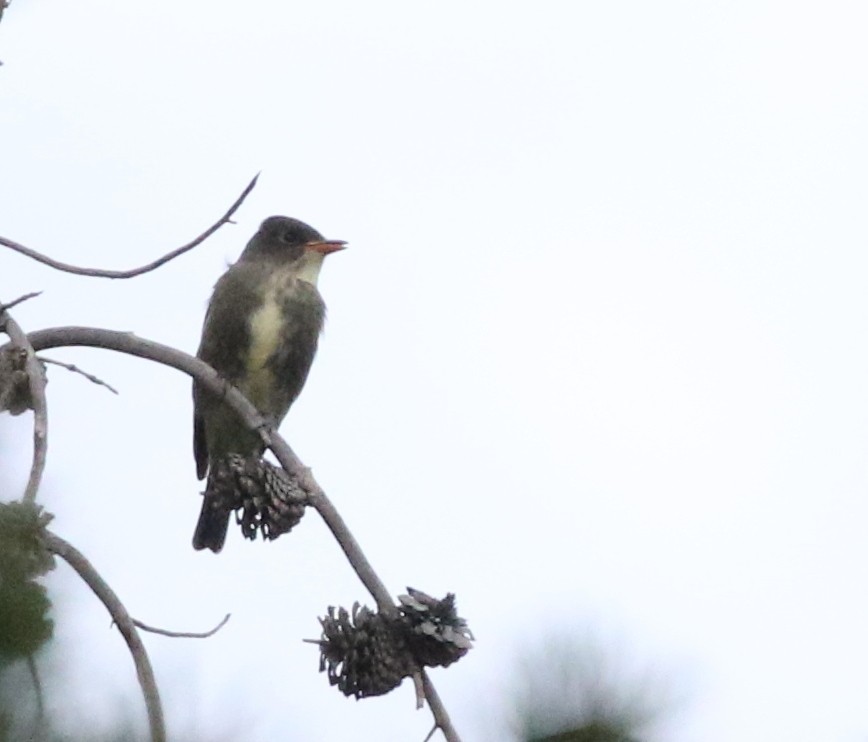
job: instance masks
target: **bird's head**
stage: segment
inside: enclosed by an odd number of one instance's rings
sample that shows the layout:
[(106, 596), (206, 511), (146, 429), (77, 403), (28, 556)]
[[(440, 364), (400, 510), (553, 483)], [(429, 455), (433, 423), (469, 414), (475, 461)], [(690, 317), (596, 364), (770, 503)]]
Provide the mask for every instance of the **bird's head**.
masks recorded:
[(240, 260), (271, 260), (276, 261), (298, 273), (298, 277), (315, 285), (324, 257), (329, 254), (345, 248), (346, 244), (343, 240), (326, 240), (319, 232), (308, 225), (296, 219), (283, 216), (272, 216), (263, 221), (258, 231), (251, 239), (241, 256)]

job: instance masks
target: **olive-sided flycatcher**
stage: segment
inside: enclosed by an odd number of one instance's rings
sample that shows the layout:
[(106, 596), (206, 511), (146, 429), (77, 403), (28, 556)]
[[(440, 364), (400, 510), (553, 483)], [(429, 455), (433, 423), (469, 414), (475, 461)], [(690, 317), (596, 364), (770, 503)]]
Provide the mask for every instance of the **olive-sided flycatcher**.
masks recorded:
[[(218, 280), (209, 304), (197, 356), (215, 369), (228, 382), (238, 388), (269, 422), (277, 428), (303, 387), (314, 357), (325, 316), (325, 305), (317, 289), (317, 278), (325, 256), (344, 247), (344, 241), (324, 239), (321, 234), (301, 221), (281, 216), (266, 218), (235, 264)], [(198, 478), (203, 480), (216, 461), (230, 453), (248, 457), (262, 455), (264, 448), (259, 434), (248, 429), (224, 402), (194, 382), (194, 450)], [(210, 477), (193, 539), (193, 548), (220, 551), (224, 543), (230, 514), (215, 505), (209, 495)]]

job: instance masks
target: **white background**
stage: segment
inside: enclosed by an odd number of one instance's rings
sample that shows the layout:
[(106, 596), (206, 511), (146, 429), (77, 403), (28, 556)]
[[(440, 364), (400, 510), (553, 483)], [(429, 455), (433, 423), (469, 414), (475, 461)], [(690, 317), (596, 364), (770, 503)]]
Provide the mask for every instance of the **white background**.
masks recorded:
[[(123, 330), (194, 352), (210, 288), (265, 216), (295, 215), (351, 247), (328, 260), (320, 280), (330, 319), (309, 382), (281, 430), (332, 497), (388, 585), (398, 594), (408, 584), (438, 595), (453, 590), (479, 641), (467, 659), (432, 676), (466, 741), (504, 739), (516, 653), (549, 632), (595, 637), (627, 665), (650, 668), (673, 701), (654, 733), (670, 742), (865, 740), (866, 734), (868, 459), (868, 87), (867, 9), (861, 2), (292, 3), (188, 0), (171, 4), (15, 0), (0, 25), (0, 234), (69, 262), (112, 269), (138, 266), (191, 239), (222, 214), (255, 172), (264, 174), (232, 226), (159, 271), (125, 282), (58, 273), (0, 249), (0, 300), (45, 290), (13, 314), (27, 330), (74, 323)], [(381, 700), (345, 701), (316, 671), (317, 618), (328, 605), (370, 601), (315, 513), (277, 543), (245, 542), (234, 531), (219, 557), (189, 547), (200, 502), (192, 457), (190, 383), (175, 371), (106, 351), (56, 350), (50, 356), (77, 363), (121, 389), (119, 398), (61, 369), (49, 369), (50, 453), (42, 497), (58, 533), (79, 546), (142, 621), (180, 630), (205, 629), (231, 611), (231, 622), (210, 641), (146, 638), (165, 700), (171, 735), (218, 740), (419, 740), (430, 727), (430, 714), (414, 711), (410, 685)], [(131, 661), (102, 607), (62, 564), (48, 581), (62, 610), (56, 631), (68, 653), (54, 702), (61, 716), (108, 724), (121, 705), (138, 723), (143, 713)], [(3, 500), (19, 496), (29, 467), (30, 416), (0, 418)]]

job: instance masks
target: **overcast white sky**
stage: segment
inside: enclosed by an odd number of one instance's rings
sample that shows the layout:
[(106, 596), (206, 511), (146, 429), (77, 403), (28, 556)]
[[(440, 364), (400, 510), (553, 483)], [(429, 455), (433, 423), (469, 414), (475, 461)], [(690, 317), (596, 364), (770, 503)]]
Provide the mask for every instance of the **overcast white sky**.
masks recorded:
[[(266, 215), (288, 214), (351, 246), (329, 260), (320, 279), (330, 318), (310, 381), (281, 430), (332, 497), (391, 590), (453, 591), (479, 642), (474, 652), (434, 679), (465, 740), (500, 740), (514, 653), (548, 630), (597, 636), (629, 666), (653, 668), (678, 701), (656, 734), (669, 742), (852, 742), (868, 738), (865, 668), (868, 664), (868, 290), (868, 80), (867, 7), (860, 2), (383, 3), (180, 2), (172, 4), (14, 0), (0, 27), (0, 234), (69, 262), (113, 268), (138, 266), (195, 236), (223, 212), (257, 170), (262, 179), (231, 225), (193, 252), (146, 276), (116, 283), (58, 273), (0, 250), (0, 300), (44, 290), (13, 314), (26, 329), (74, 324), (112, 327), (194, 352), (210, 288)], [(50, 457), (42, 495), (58, 533), (82, 548), (140, 620), (173, 629), (204, 629), (233, 613), (222, 633), (205, 642), (147, 638), (174, 736), (192, 730), (214, 740), (422, 740), (430, 714), (413, 710), (412, 688), (360, 703), (343, 699), (316, 671), (316, 619), (328, 605), (370, 601), (315, 513), (276, 544), (245, 543), (235, 531), (222, 555), (195, 553), (189, 543), (199, 507), (191, 446), (189, 380), (153, 364), (93, 349), (50, 354), (80, 365), (121, 389), (120, 398), (59, 369), (49, 369)], [(61, 565), (49, 581), (66, 610), (56, 630), (70, 650), (62, 712), (113, 715), (121, 702), (144, 716), (130, 659), (100, 604)], [(30, 419), (0, 417), (5, 498), (17, 497), (27, 477)]]

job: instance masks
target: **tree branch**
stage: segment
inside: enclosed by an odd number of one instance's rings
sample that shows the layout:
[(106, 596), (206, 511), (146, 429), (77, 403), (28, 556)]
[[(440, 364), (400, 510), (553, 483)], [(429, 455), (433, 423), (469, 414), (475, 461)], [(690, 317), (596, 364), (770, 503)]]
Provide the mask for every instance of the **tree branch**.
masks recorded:
[(76, 365), (48, 358), (44, 356), (37, 356), (42, 363), (51, 364), (64, 368), (73, 373), (79, 374), (88, 380), (97, 385), (103, 386), (116, 395), (120, 394), (113, 386), (93, 375), (77, 367)]
[(13, 345), (25, 351), (26, 355), (25, 369), (27, 373), (30, 392), (30, 400), (34, 413), (34, 447), (33, 460), (27, 485), (22, 500), (27, 503), (33, 503), (39, 488), (46, 463), (48, 427), (47, 408), (45, 393), (45, 375), (42, 367), (36, 358), (35, 351), (22, 329), (11, 317), (4, 306), (0, 305), (0, 329), (10, 337)]
[[(264, 443), (270, 449), (287, 472), (296, 479), (307, 492), (311, 503), (336, 538), (355, 572), (376, 601), (380, 611), (388, 613), (397, 611), (391, 596), (362, 551), (346, 524), (313, 476), (282, 437), (268, 427), (266, 422), (253, 405), (235, 388), (229, 385), (206, 363), (179, 350), (126, 333), (96, 328), (78, 327), (62, 327), (35, 331), (28, 336), (31, 344), (38, 350), (66, 346), (88, 346), (118, 351), (171, 366), (188, 374), (210, 391), (221, 398), (243, 421), (249, 428), (260, 433)], [(461, 742), (446, 710), (427, 675), (423, 672), (423, 682), (427, 698), (437, 727), (441, 729), (448, 742)]]
[(257, 173), (226, 213), (215, 223), (192, 241), (141, 267), (127, 270), (111, 270), (81, 267), (68, 264), (55, 260), (32, 249), (6, 238), (0, 236), (0, 244), (55, 269), (79, 275), (116, 279), (125, 279), (140, 275), (155, 269), (199, 245), (226, 223), (230, 223), (233, 215), (256, 185), (259, 176)]
[(85, 346), (114, 350), (168, 365), (188, 374), (232, 408), (249, 428), (260, 433), (266, 446), (271, 449), (283, 467), (308, 493), (311, 504), (319, 513), (337, 539), (357, 574), (382, 611), (396, 610), (388, 590), (376, 574), (350, 531), (311, 473), (281, 436), (269, 428), (267, 422), (250, 402), (236, 389), (230, 386), (206, 363), (177, 349), (138, 337), (130, 333), (87, 327), (64, 327), (35, 331), (27, 337), (37, 350), (67, 346)]
[(43, 293), (40, 291), (36, 291), (25, 294), (10, 302), (4, 304), (0, 304), (0, 308), (8, 310), (30, 299), (40, 296)]
[(214, 635), (218, 631), (228, 622), (231, 614), (228, 614), (212, 629), (205, 632), (176, 632), (149, 626), (136, 619), (132, 619), (135, 626), (144, 631), (169, 637), (176, 638), (207, 638)]
[(437, 727), (443, 732), (445, 739), (449, 742), (460, 742), (460, 738), (451, 721), (450, 717), (424, 667), (421, 672), (425, 694)]
[(152, 742), (166, 742), (166, 729), (158, 690), (152, 668), (145, 649), (132, 618), (114, 592), (85, 557), (70, 544), (52, 532), (44, 530), (44, 538), (46, 547), (69, 563), (70, 565), (88, 585), (106, 607), (123, 636), (132, 654), (139, 682), (145, 698)]

